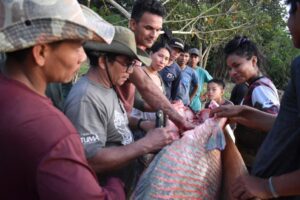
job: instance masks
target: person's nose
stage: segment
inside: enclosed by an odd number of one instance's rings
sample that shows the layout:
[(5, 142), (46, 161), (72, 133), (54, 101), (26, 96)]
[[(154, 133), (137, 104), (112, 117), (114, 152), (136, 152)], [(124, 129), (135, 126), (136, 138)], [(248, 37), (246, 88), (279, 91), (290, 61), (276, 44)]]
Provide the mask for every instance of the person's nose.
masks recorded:
[(155, 30), (151, 30), (149, 34), (150, 38), (154, 38), (155, 36)]
[(236, 73), (236, 69), (235, 71), (232, 67), (229, 71), (230, 78), (231, 77), (233, 77)]
[(165, 59), (164, 58), (160, 58), (159, 63), (161, 64), (165, 64)]
[(161, 31), (155, 30), (154, 31), (154, 38), (157, 38), (159, 36), (160, 32)]
[(168, 64), (169, 60), (170, 59), (163, 59), (162, 62), (163, 65), (166, 66)]

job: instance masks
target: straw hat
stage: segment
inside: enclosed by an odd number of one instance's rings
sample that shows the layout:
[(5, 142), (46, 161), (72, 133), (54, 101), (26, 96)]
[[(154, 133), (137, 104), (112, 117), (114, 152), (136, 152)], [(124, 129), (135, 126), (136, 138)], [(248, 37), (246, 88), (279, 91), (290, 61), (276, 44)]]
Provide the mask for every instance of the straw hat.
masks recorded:
[(33, 46), (36, 44), (48, 43), (68, 39), (93, 40), (109, 43), (111, 42), (114, 35), (114, 27), (105, 21), (90, 9), (84, 6), (80, 7), (79, 3), (75, 0), (14, 0), (4, 1), (0, 0), (0, 52), (10, 52), (19, 50)]
[(142, 50), (137, 48), (134, 33), (129, 29), (125, 27), (117, 26), (115, 26), (115, 35), (111, 44), (107, 44), (96, 42), (91, 41), (87, 41), (84, 46), (85, 50), (88, 51), (90, 50), (95, 51), (113, 53), (127, 56), (139, 60), (147, 66), (150, 66), (151, 62), (151, 59), (150, 59), (148, 54)]

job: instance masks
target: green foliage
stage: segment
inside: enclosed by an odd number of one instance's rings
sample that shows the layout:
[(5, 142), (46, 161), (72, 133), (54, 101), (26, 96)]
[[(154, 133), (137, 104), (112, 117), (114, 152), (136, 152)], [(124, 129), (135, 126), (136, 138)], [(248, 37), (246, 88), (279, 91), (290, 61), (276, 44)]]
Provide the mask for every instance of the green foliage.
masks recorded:
[[(258, 44), (258, 46), (265, 56), (265, 69), (270, 78), (274, 81), (275, 85), (280, 89), (284, 89), (289, 79), (290, 65), (291, 60), (299, 54), (299, 50), (296, 50), (292, 45), (291, 39), (287, 31), (286, 24), (282, 17), (286, 15), (286, 10), (284, 6), (279, 3), (279, 1), (252, 1), (239, 1), (239, 9), (244, 11), (240, 13), (239, 17), (243, 19), (249, 18), (253, 18), (251, 27), (238, 30), (234, 34), (245, 35)], [(228, 40), (215, 46), (211, 54), (208, 64), (208, 70), (215, 76), (221, 78), (228, 77), (225, 60), (219, 58), (224, 58), (223, 51), (222, 51), (226, 42), (234, 36), (233, 34)], [(252, 2), (253, 6), (261, 2), (260, 6), (252, 10), (254, 12), (250, 13), (244, 12)]]
[(265, 54), (268, 55), (266, 68), (268, 73), (274, 82), (276, 86), (280, 88), (284, 88), (287, 84), (289, 78), (290, 72), (290, 64), (293, 59), (294, 58), (299, 54), (299, 50), (296, 50), (293, 46), (291, 39), (287, 34), (286, 32), (281, 30), (277, 30), (277, 32), (274, 31), (273, 40), (271, 40), (267, 43), (264, 45)]
[(84, 62), (84, 64), (83, 62), (78, 72), (78, 75), (79, 77), (87, 73), (87, 72), (89, 68), (89, 66), (88, 62)]
[[(173, 31), (177, 31), (176, 37), (180, 37), (190, 46), (205, 48), (213, 45), (208, 58), (208, 65), (207, 69), (215, 76), (221, 78), (228, 78), (226, 64), (223, 58), (223, 48), (226, 42), (236, 35), (246, 35), (252, 40), (256, 42), (266, 57), (266, 71), (278, 88), (284, 88), (287, 82), (289, 75), (289, 67), (291, 60), (300, 52), (293, 48), (290, 37), (286, 30), (286, 22), (282, 19), (287, 13), (284, 5), (280, 4), (281, 0), (167, 0), (162, 0), (162, 2), (166, 2), (165, 6), (167, 11), (167, 16), (163, 25)], [(105, 19), (115, 25), (128, 26), (128, 20), (114, 7), (105, 0), (94, 0), (91, 7)], [(116, 2), (129, 12), (131, 11), (134, 0), (117, 0)]]
[(128, 20), (124, 19), (121, 15), (115, 14), (110, 14), (112, 15), (105, 16), (104, 19), (111, 23), (115, 25), (122, 26), (123, 26), (127, 27), (128, 25)]

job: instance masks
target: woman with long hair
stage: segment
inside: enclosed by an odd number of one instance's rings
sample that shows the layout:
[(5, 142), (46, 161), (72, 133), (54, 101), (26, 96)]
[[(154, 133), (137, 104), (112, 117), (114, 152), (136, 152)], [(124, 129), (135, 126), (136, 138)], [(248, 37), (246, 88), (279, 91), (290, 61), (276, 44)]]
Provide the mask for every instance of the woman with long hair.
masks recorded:
[[(265, 112), (277, 115), (280, 103), (276, 87), (270, 79), (264, 75), (262, 63), (263, 57), (254, 42), (244, 36), (237, 36), (227, 43), (224, 50), (227, 65), (229, 69), (229, 73), (231, 77), (237, 84), (246, 83), (248, 86), (248, 91), (242, 102), (242, 104), (258, 109)], [(260, 131), (248, 128), (240, 124), (238, 124), (235, 131), (236, 143), (242, 155), (246, 165), (250, 171), (257, 152), (267, 134), (267, 132)]]

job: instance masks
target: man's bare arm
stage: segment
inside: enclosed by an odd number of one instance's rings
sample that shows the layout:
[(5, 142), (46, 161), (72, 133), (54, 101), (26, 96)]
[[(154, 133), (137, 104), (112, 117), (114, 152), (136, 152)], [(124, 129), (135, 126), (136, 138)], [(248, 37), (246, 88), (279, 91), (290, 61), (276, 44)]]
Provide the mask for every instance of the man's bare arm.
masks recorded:
[(225, 106), (221, 106), (212, 110), (210, 115), (215, 115), (218, 117), (225, 117), (230, 118), (231, 123), (232, 122), (236, 122), (244, 125), (250, 128), (252, 128), (264, 131), (270, 131), (275, 121), (276, 117), (276, 115), (267, 113), (251, 107), (243, 105), (233, 106), (235, 105), (227, 105)]
[(166, 145), (171, 143), (173, 141), (171, 131), (166, 128), (157, 128), (159, 129), (154, 129), (148, 132), (145, 137), (133, 143), (127, 145), (115, 147), (108, 147), (100, 149), (92, 158), (88, 159), (89, 163), (95, 171), (101, 173), (121, 168), (127, 164), (134, 159), (140, 156), (150, 152), (156, 151), (162, 148)]
[(162, 110), (166, 113), (173, 122), (181, 129), (190, 129), (194, 127), (182, 117), (173, 107), (169, 101), (161, 91), (153, 82), (144, 72), (141, 67), (135, 67), (134, 71), (130, 76), (129, 80), (134, 84), (142, 96), (145, 101), (153, 108), (157, 110), (161, 109)]
[[(140, 119), (133, 116), (127, 115), (128, 117), (129, 122), (129, 126), (131, 130), (134, 129), (142, 129), (142, 130), (147, 132), (150, 131), (150, 130), (155, 128), (155, 121), (153, 120), (145, 120), (143, 119), (140, 123), (139, 121)], [(138, 128), (138, 124), (139, 122), (139, 126)]]
[(299, 180), (300, 176), (300, 170), (296, 170), (296, 171), (278, 176), (272, 177), (272, 179), (264, 179), (252, 176), (243, 176), (239, 177), (233, 185), (233, 192), (232, 190), (233, 196), (237, 199), (243, 199), (248, 200), (256, 198), (261, 199), (270, 199), (275, 198), (271, 191), (271, 186), (274, 194), (275, 192), (279, 197), (295, 196), (300, 195), (300, 184)]

